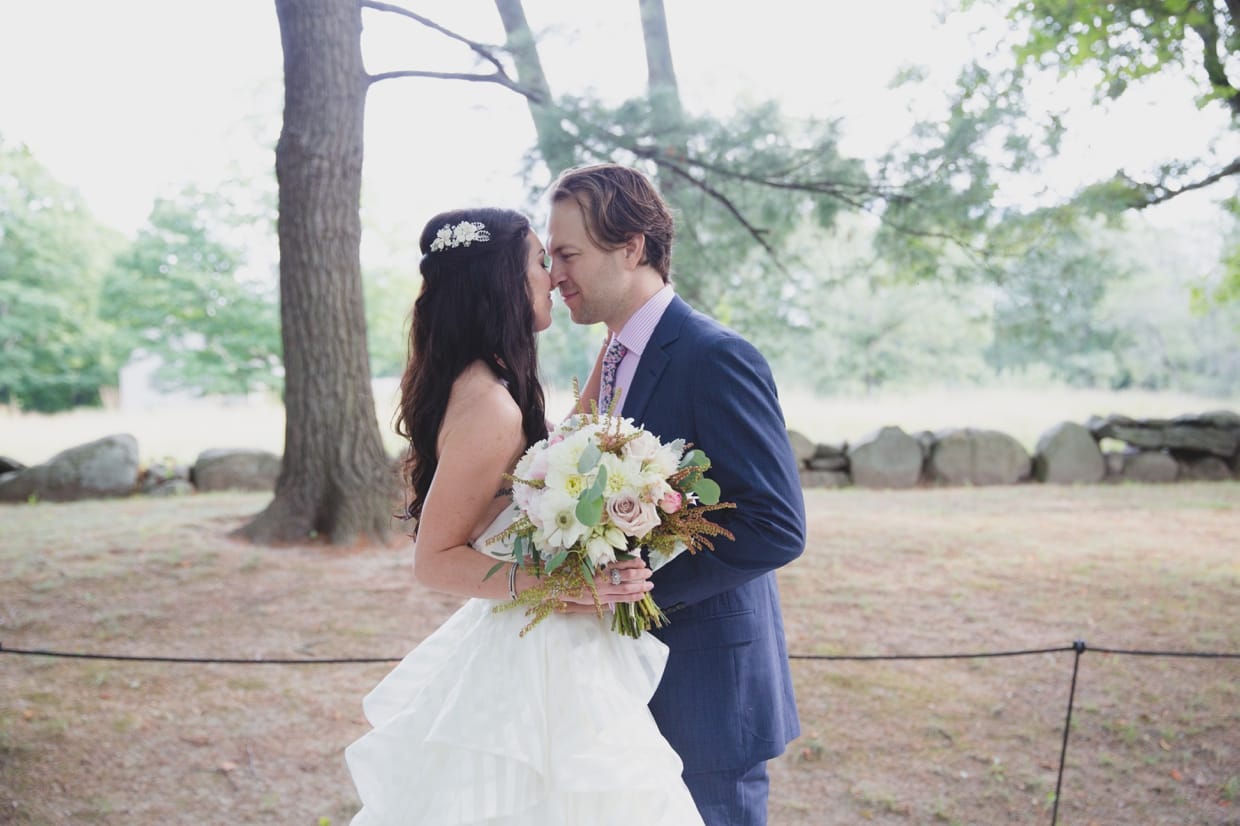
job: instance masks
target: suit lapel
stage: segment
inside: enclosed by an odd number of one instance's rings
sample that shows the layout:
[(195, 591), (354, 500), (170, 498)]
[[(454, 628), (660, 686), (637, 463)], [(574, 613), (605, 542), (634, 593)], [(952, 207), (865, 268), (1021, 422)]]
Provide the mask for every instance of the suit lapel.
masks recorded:
[(670, 348), (679, 336), (685, 320), (691, 312), (689, 305), (677, 296), (673, 298), (653, 332), (638, 363), (630, 390), (625, 395), (621, 415), (640, 424), (646, 420), (646, 413), (653, 391), (671, 359)]

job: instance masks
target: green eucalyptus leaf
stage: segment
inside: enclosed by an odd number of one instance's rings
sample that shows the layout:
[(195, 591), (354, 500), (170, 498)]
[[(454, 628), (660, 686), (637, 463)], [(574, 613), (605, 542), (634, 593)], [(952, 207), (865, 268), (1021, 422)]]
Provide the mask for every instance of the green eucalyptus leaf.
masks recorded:
[(584, 495), (575, 508), (575, 515), (579, 522), (588, 527), (594, 527), (601, 521), (604, 505), (604, 501), (601, 495), (597, 496)]
[(708, 505), (713, 505), (718, 503), (721, 495), (721, 490), (718, 484), (712, 480), (704, 478), (698, 481), (693, 487), (693, 491), (702, 503)]
[(547, 573), (553, 572), (561, 566), (567, 559), (569, 552), (567, 551), (561, 551), (552, 556), (548, 562), (546, 567)]
[(694, 449), (687, 453), (682, 459), (679, 465), (681, 469), (692, 466), (706, 469), (710, 467), (710, 461), (702, 451), (698, 449)]
[(592, 440), (587, 444), (580, 457), (577, 468), (579, 473), (586, 473), (593, 469), (598, 463), (602, 456), (602, 452)]
[(577, 519), (584, 525), (591, 527), (598, 525), (602, 518), (604, 503), (603, 493), (607, 480), (607, 471), (605, 466), (600, 468), (595, 480), (591, 487), (584, 492), (579, 500), (575, 511)]

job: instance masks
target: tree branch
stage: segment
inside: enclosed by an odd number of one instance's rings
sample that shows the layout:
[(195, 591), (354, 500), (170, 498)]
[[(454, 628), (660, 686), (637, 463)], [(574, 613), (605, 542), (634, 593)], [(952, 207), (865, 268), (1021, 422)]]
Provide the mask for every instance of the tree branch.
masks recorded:
[(504, 67), (495, 55), (496, 47), (478, 42), (452, 31), (430, 19), (402, 7), (379, 0), (360, 0), (361, 7), (405, 16), (429, 28), (466, 45), (478, 55), (496, 67), (497, 72), (504, 73)]
[(688, 171), (676, 164), (664, 162), (659, 164), (699, 189), (723, 206), (733, 217), (772, 258), (779, 265), (779, 259), (777, 253), (764, 238), (765, 231), (751, 224), (741, 211), (727, 196), (704, 181), (697, 178)]
[[(739, 172), (688, 158), (688, 164), (730, 178), (763, 187), (832, 197), (859, 211), (870, 213), (896, 232), (912, 236), (945, 241), (958, 247), (974, 260), (979, 262), (987, 257), (987, 253), (975, 247), (966, 240), (948, 232), (918, 229), (897, 222), (865, 201), (862, 196), (869, 195), (884, 201), (902, 197), (897, 190), (858, 184), (827, 181), (783, 182)], [(777, 254), (760, 235), (763, 231), (750, 224), (730, 200), (682, 166), (671, 161), (656, 150), (630, 147), (624, 147), (633, 153), (669, 170), (691, 183), (722, 204), (735, 218), (773, 257)]]
[(533, 100), (538, 99), (534, 92), (521, 86), (506, 75), (498, 72), (487, 74), (455, 72), (442, 72), (426, 70), (398, 70), (369, 75), (369, 82), (373, 83), (383, 80), (402, 77), (413, 77), (495, 83)]
[(1216, 93), (1225, 90), (1231, 92), (1224, 100), (1231, 111), (1233, 119), (1240, 119), (1240, 91), (1235, 88), (1227, 76), (1225, 67), (1219, 52), (1220, 31), (1213, 15), (1213, 3), (1209, 3), (1209, 10), (1201, 24), (1192, 26), (1193, 31), (1200, 37), (1203, 43), (1203, 62), (1207, 77)]
[(1162, 203), (1187, 192), (1207, 187), (1223, 179), (1240, 173), (1240, 157), (1214, 173), (1195, 182), (1178, 187), (1170, 187), (1160, 184), (1140, 183), (1127, 178), (1121, 174), (1137, 190), (1146, 196), (1144, 200), (1131, 204), (1134, 209), (1142, 209)]
[(538, 91), (521, 85), (509, 75), (497, 54), (503, 48), (481, 43), (451, 30), (432, 20), (402, 7), (379, 0), (359, 0), (362, 7), (404, 16), (449, 38), (465, 44), (476, 54), (495, 68), (493, 73), (436, 72), (427, 70), (406, 70), (381, 73), (369, 76), (368, 83), (399, 77), (416, 77), (465, 80), (476, 82), (492, 82), (509, 89), (536, 103), (546, 103), (546, 96)]

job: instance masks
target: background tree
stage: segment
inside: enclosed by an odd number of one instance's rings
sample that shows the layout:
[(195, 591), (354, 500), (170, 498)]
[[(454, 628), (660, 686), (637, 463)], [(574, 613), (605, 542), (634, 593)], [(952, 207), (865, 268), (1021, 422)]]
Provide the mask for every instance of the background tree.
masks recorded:
[(190, 186), (175, 199), (157, 199), (147, 227), (116, 258), (104, 282), (101, 315), (115, 326), (115, 356), (123, 364), (136, 351), (158, 355), (163, 363), (155, 375), (162, 388), (185, 389), (202, 394), (245, 394), (257, 390), (279, 388), (279, 335), (277, 295), (264, 279), (242, 278), (243, 251), (221, 238), (229, 223), (242, 219), (237, 206), (217, 193), (204, 193)]
[(559, 110), (554, 104), (549, 83), (544, 71), (534, 35), (529, 26), (521, 0), (495, 0), (495, 5), (506, 34), (506, 48), (514, 63), (517, 80), (524, 92), (536, 133), (538, 153), (552, 177), (575, 164), (575, 139), (564, 127)]
[(281, 335), (285, 373), (286, 428), (282, 466), (273, 501), (241, 532), (260, 542), (298, 541), (317, 534), (339, 545), (362, 539), (386, 539), (397, 489), (378, 431), (370, 378), (360, 262), (360, 199), (364, 102), (369, 80), (361, 60), (361, 6), (332, 0), (276, 0), (284, 58), (285, 100), (283, 124), (276, 151), (280, 259)]
[(1117, 285), (1126, 274), (1120, 271), (1114, 255), (1071, 230), (1011, 262), (1002, 279), (1003, 290), (996, 300), (993, 318), (993, 340), (985, 350), (986, 360), (998, 372), (1021, 371), (1036, 363), (1046, 366), (1053, 375), (1077, 386), (1125, 382), (1116, 372), (1117, 352), (1127, 344), (1123, 331), (1101, 310), (1109, 285)]
[[(1096, 106), (1120, 98), (1150, 78), (1174, 73), (1192, 81), (1197, 107), (1220, 110), (1233, 130), (1240, 127), (1240, 97), (1235, 76), (1235, 58), (1240, 52), (1240, 7), (1232, 0), (1130, 0), (1081, 2), (1073, 0), (962, 0), (962, 10), (984, 4), (1005, 9), (1011, 30), (1002, 38), (1007, 50), (973, 63), (970, 72), (987, 76), (994, 95), (1010, 102), (993, 127), (1008, 129), (1025, 116), (1024, 88), (1046, 73), (1094, 78)], [(1147, 170), (1117, 170), (1082, 188), (1074, 203), (1091, 211), (1112, 211), (1153, 206), (1188, 192), (1222, 184), (1240, 173), (1240, 159), (1222, 148), (1200, 155), (1189, 152)], [(1041, 148), (1051, 156), (1057, 152), (1062, 125), (1056, 117)]]
[(57, 182), (24, 147), (7, 145), (0, 138), (0, 401), (29, 411), (51, 412), (100, 403), (100, 387), (115, 384), (115, 364), (108, 358), (106, 326), (98, 319), (100, 281), (111, 253), (123, 242), (119, 235), (104, 228), (91, 216), (77, 192)]

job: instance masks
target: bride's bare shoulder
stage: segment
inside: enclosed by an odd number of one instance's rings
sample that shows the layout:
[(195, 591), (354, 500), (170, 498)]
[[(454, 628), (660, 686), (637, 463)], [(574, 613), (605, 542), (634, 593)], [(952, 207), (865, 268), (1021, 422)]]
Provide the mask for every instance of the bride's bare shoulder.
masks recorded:
[(477, 427), (482, 427), (490, 431), (512, 429), (521, 432), (522, 413), (503, 381), (496, 377), (485, 363), (478, 361), (466, 368), (454, 382), (445, 417), (445, 428), (471, 430)]

